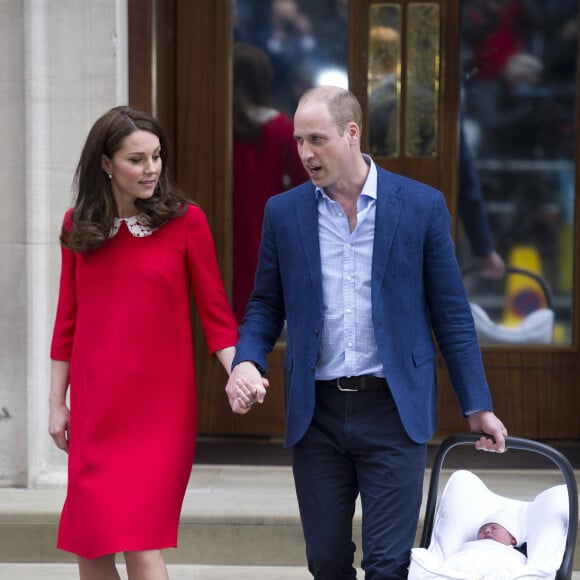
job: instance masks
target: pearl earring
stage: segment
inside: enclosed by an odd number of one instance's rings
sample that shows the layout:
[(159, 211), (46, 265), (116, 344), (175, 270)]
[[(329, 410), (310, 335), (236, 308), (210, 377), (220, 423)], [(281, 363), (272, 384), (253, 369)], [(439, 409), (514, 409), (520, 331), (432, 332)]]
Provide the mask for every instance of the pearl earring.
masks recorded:
[(110, 173), (108, 173), (108, 176), (111, 181), (112, 178), (112, 174)]

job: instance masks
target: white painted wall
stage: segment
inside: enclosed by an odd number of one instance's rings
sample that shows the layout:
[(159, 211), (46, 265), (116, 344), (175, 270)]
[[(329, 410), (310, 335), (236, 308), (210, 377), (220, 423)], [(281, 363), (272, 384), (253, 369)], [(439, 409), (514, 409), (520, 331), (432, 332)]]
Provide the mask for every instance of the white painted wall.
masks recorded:
[(0, 485), (46, 485), (64, 483), (66, 456), (53, 445), (48, 435), (49, 349), (57, 293), (60, 262), (58, 235), (63, 213), (71, 203), (71, 181), (84, 139), (92, 123), (111, 106), (126, 103), (128, 94), (127, 0), (0, 0), (0, 117), (2, 124), (0, 167), (3, 183), (0, 189), (0, 374)]

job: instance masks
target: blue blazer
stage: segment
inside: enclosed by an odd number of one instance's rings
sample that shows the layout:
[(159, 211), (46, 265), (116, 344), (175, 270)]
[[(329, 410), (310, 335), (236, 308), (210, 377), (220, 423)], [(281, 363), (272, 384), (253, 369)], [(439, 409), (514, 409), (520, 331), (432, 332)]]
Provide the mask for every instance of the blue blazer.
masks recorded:
[[(413, 180), (386, 171), (378, 167), (376, 218), (372, 265), (372, 312), (375, 336), (385, 374), (404, 426), (410, 438), (421, 444), (432, 438), (437, 426), (436, 348), (433, 334), (443, 356), (463, 413), (478, 410), (492, 410), (490, 394), (484, 373), (479, 346), (468, 302), (457, 265), (450, 229), (450, 217), (441, 192)], [(266, 206), (255, 286), (241, 327), (234, 363), (246, 360), (254, 361), (263, 372), (267, 372), (266, 357), (273, 347), (286, 321), (285, 379), (286, 445), (291, 447), (302, 438), (312, 420), (315, 401), (315, 368), (323, 317), (321, 262), (318, 229), (317, 198), (312, 183), (308, 182), (270, 199)]]

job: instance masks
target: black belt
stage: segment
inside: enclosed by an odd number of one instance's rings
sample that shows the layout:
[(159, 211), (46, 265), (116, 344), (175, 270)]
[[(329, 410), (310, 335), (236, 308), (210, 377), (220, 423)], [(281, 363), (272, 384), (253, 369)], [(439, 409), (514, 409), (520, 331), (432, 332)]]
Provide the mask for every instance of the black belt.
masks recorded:
[(363, 375), (359, 376), (340, 377), (336, 379), (326, 380), (317, 380), (316, 383), (317, 386), (331, 387), (336, 388), (341, 391), (388, 391), (388, 384), (385, 378), (382, 378), (370, 375)]

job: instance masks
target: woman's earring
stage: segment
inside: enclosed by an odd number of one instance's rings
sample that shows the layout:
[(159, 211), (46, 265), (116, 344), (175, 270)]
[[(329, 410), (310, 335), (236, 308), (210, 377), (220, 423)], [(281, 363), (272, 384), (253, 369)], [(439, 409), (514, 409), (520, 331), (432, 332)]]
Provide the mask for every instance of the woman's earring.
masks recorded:
[(112, 174), (110, 173), (108, 173), (108, 176), (111, 181), (112, 178)]

